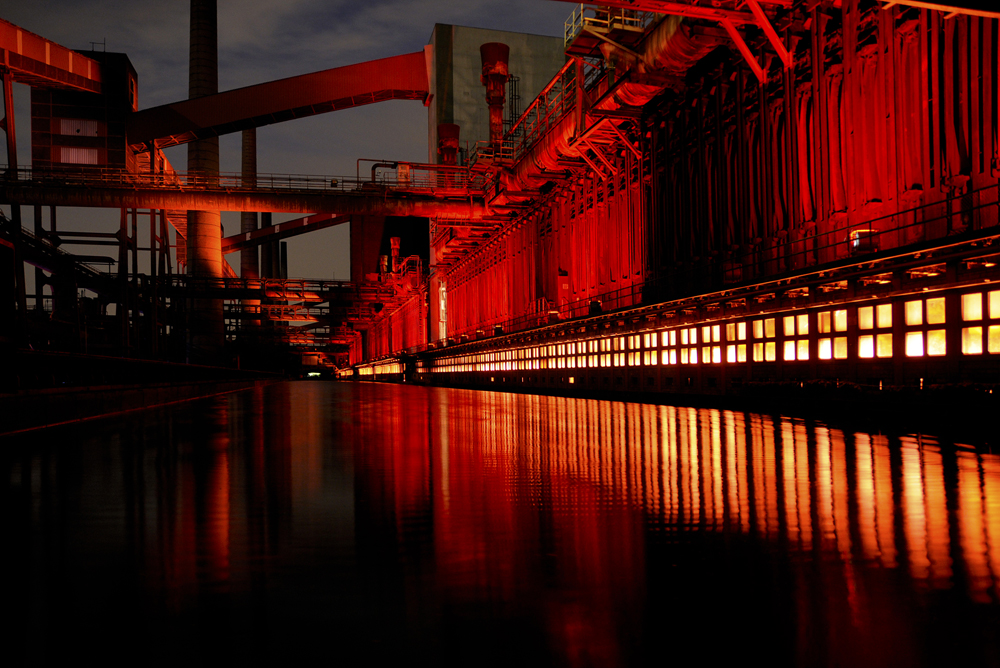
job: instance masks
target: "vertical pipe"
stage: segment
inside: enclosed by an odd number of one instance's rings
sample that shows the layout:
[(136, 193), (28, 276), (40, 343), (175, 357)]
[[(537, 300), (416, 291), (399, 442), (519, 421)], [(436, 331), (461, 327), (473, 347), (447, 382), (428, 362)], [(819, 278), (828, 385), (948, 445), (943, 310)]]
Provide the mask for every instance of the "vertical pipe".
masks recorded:
[[(15, 281), (15, 299), (17, 314), (23, 318), (27, 313), (23, 257), (20, 246), (21, 210), (19, 204), (11, 203), (11, 223), (14, 240), (14, 250), (12, 258), (13, 270)], [(7, 178), (18, 179), (15, 121), (12, 88), (13, 79), (9, 71), (0, 71), (0, 79), (2, 79), (6, 137), (7, 139), (8, 169)]]
[(18, 167), (16, 144), (15, 118), (14, 111), (12, 89), (12, 85), (13, 79), (12, 75), (9, 71), (0, 71), (0, 79), (2, 79), (4, 108), (5, 113), (4, 122), (4, 128), (6, 133), (7, 145), (7, 162), (9, 171), (8, 178), (17, 178), (17, 165)]
[[(193, 99), (218, 93), (217, 20), (217, 0), (191, 0), (190, 36), (189, 98)], [(219, 211), (188, 211), (187, 256), (188, 273), (195, 279), (221, 279), (223, 275), (221, 245), (221, 219)], [(188, 360), (192, 362), (217, 362), (224, 340), (222, 300), (197, 297), (191, 299), (188, 338)], [(191, 142), (188, 146), (188, 166), (189, 178), (210, 182), (217, 178), (219, 165), (218, 137)]]
[(276, 241), (270, 242), (272, 263), (271, 270), (271, 276), (278, 279), (283, 278), (281, 270), (280, 242)]
[[(149, 235), (150, 239), (149, 248), (149, 282), (148, 309), (147, 317), (148, 327), (147, 331), (150, 344), (149, 353), (155, 357), (159, 354), (158, 337), (158, 282), (157, 261), (158, 247), (163, 245), (164, 241), (157, 235), (157, 221), (162, 216), (162, 212), (151, 208), (149, 218)], [(155, 158), (155, 154), (151, 157)]]
[(503, 111), (505, 95), (505, 86), (509, 76), (509, 47), (502, 43), (495, 42), (483, 44), (480, 48), (482, 64), (481, 82), (487, 88), (486, 97), (489, 108), (490, 143), (495, 155), (498, 155), (501, 148), (503, 133)]
[[(45, 278), (42, 269), (36, 267), (34, 271), (35, 283), (35, 310), (40, 313), (44, 311), (44, 292)], [(34, 205), (34, 232), (35, 236), (41, 238), (43, 234), (42, 215), (42, 209), (41, 205)]]
[(131, 267), (129, 273), (131, 280), (126, 283), (128, 289), (127, 298), (129, 319), (128, 323), (131, 345), (138, 346), (139, 338), (138, 320), (140, 311), (138, 303), (139, 292), (138, 277), (138, 209), (131, 209), (130, 234), (127, 238), (127, 250), (131, 252)]
[[(271, 242), (266, 242), (261, 245), (260, 253), (261, 273), (261, 278), (273, 278), (277, 277), (273, 273), (273, 246)], [(272, 214), (269, 212), (261, 212), (261, 229), (272, 227)]]
[(131, 234), (129, 238), (129, 248), (131, 251), (131, 274), (133, 281), (137, 280), (138, 272), (138, 209), (132, 209), (131, 218)]
[[(244, 187), (256, 188), (257, 160), (257, 138), (256, 127), (242, 131), (242, 183)], [(241, 277), (248, 279), (254, 279), (259, 278), (260, 272), (258, 257), (258, 247), (254, 247), (241, 251)], [(258, 217), (256, 212), (242, 212), (241, 217), (241, 232), (245, 234), (257, 231)]]
[[(256, 188), (257, 162), (257, 137), (256, 128), (251, 128), (242, 132), (242, 183), (245, 188)], [(241, 251), (240, 266), (240, 276), (246, 280), (260, 279), (259, 250), (257, 245)], [(254, 313), (259, 313), (261, 300), (255, 299), (242, 300), (244, 318), (239, 323), (249, 328), (253, 328), (259, 325), (259, 319), (250, 317)], [(241, 232), (246, 236), (258, 229), (258, 214), (254, 212), (241, 212)]]
[(116, 305), (116, 317), (119, 323), (119, 352), (124, 355), (128, 347), (128, 306), (126, 297), (128, 264), (127, 233), (128, 211), (123, 207), (120, 211), (120, 222), (118, 234), (118, 297)]

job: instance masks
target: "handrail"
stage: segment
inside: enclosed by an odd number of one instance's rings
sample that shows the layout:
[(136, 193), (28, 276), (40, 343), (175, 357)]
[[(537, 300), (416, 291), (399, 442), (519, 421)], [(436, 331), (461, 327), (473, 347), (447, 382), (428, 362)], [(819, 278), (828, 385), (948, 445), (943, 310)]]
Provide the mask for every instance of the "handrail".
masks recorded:
[(123, 169), (83, 166), (42, 169), (19, 167), (15, 170), (0, 164), (0, 175), (5, 173), (8, 180), (36, 185), (54, 185), (178, 189), (193, 189), (209, 191), (244, 192), (277, 191), (291, 192), (304, 191), (309, 192), (368, 193), (374, 187), (408, 191), (420, 191), (444, 189), (460, 189), (476, 192), (482, 188), (482, 178), (468, 169), (417, 163), (399, 162), (408, 169), (402, 175), (399, 170), (381, 175), (377, 183), (352, 177), (264, 173), (258, 174), (253, 185), (247, 184), (241, 172), (220, 172), (216, 174), (193, 172), (173, 172), (167, 173), (133, 172)]
[[(651, 12), (610, 7), (600, 7), (586, 6), (582, 3), (575, 8), (564, 22), (564, 48), (569, 46), (578, 34), (583, 31), (586, 26), (597, 26), (607, 30), (616, 25), (624, 28), (643, 29), (649, 25), (658, 14)], [(595, 16), (587, 17), (583, 14), (588, 10), (592, 11)], [(601, 13), (605, 16), (600, 16), (597, 12)]]
[[(576, 92), (576, 74), (573, 68), (574, 61), (570, 60), (560, 69), (504, 135), (501, 160), (515, 162), (550, 128), (562, 119), (575, 108)], [(493, 153), (477, 148), (470, 157), (470, 166), (475, 167), (477, 160), (485, 157), (494, 158)]]
[[(994, 184), (964, 194), (878, 217), (859, 223), (850, 223), (783, 241), (769, 247), (762, 243), (744, 253), (730, 258), (731, 267), (723, 274), (727, 283), (746, 279), (744, 268), (749, 270), (760, 264), (775, 263), (778, 271), (798, 269), (830, 261), (870, 254), (959, 234), (968, 228), (979, 229), (992, 226), (981, 224), (984, 217), (973, 214), (987, 207), (997, 207), (1000, 199), (1000, 184)], [(757, 276), (777, 273), (766, 269), (752, 275)], [(962, 199), (971, 199), (971, 206), (962, 206)]]

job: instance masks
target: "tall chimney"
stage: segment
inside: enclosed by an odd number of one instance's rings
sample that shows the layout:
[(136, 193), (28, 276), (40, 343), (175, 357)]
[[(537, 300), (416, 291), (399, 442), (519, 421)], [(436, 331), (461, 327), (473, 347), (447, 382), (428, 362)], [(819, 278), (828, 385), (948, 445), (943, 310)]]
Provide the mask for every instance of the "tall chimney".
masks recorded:
[(481, 83), (487, 88), (486, 97), (489, 109), (490, 143), (495, 156), (499, 156), (503, 133), (503, 108), (505, 100), (505, 86), (509, 76), (509, 47), (502, 43), (487, 43), (480, 46), (482, 65)]
[[(217, 0), (191, 0), (190, 13), (189, 98), (192, 99), (218, 93), (217, 14)], [(187, 274), (195, 278), (223, 278), (221, 242), (221, 216), (219, 211), (189, 211), (187, 230)], [(217, 360), (224, 341), (222, 300), (197, 297), (191, 300), (188, 336), (188, 360), (197, 363), (211, 363)], [(219, 146), (217, 137), (195, 141), (188, 145), (188, 173), (195, 178), (209, 183), (218, 178), (219, 162)]]

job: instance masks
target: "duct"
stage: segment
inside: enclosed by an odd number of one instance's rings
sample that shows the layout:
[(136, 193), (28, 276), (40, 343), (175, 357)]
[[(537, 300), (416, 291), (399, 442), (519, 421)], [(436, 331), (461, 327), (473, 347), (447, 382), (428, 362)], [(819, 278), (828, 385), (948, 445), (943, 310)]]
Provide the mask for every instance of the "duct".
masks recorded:
[[(479, 220), (484, 214), (482, 201), (478, 199), (439, 198), (409, 194), (400, 194), (376, 188), (347, 193), (305, 193), (273, 191), (241, 192), (209, 191), (188, 191), (177, 189), (132, 187), (62, 186), (0, 179), (0, 201), (32, 205), (72, 206), (77, 207), (164, 209), (170, 210), (249, 211), (284, 213), (326, 213), (434, 217), (441, 216), (467, 220)], [(219, 234), (218, 249), (221, 264), (221, 234)]]
[(372, 165), (371, 170), (371, 182), (373, 183), (377, 182), (377, 169), (382, 168), (394, 169), (398, 168), (398, 162), (377, 162)]
[[(681, 75), (718, 45), (715, 40), (693, 35), (690, 26), (686, 25), (681, 17), (668, 16), (659, 23), (644, 41), (640, 59), (620, 49), (616, 54), (618, 62), (632, 69), (632, 75), (596, 105), (597, 109), (612, 111), (625, 107), (641, 107), (663, 91), (667, 84), (657, 85), (642, 82), (649, 74), (658, 78)], [(566, 114), (557, 125), (544, 135), (518, 162), (511, 171), (501, 175), (501, 182), (505, 189), (520, 191), (536, 189), (553, 179), (545, 172), (564, 171), (563, 160), (580, 158), (580, 152), (571, 145), (581, 128), (577, 128), (577, 120), (573, 114)]]
[(427, 96), (427, 78), (423, 51), (335, 68), (218, 93), (207, 93), (199, 97), (156, 107), (133, 113), (127, 118), (127, 137), (133, 150), (142, 150), (145, 143), (154, 141), (161, 148), (317, 114), (393, 99), (425, 100)]
[[(654, 28), (644, 42), (641, 61), (628, 52), (611, 47), (619, 63), (627, 64), (640, 81), (645, 75), (654, 74), (658, 76), (683, 76), (688, 69), (704, 57), (717, 46), (716, 40), (692, 35), (691, 27), (685, 23), (683, 17), (668, 16)], [(622, 84), (595, 108), (613, 110), (623, 107), (642, 107), (662, 91), (664, 86), (630, 81)]]
[(559, 161), (569, 158), (579, 158), (579, 151), (571, 147), (571, 142), (577, 132), (576, 119), (573, 114), (566, 114), (553, 129), (546, 133), (514, 167), (513, 172), (510, 176), (514, 190), (524, 190), (536, 188), (551, 180), (544, 173), (554, 171), (563, 171)]

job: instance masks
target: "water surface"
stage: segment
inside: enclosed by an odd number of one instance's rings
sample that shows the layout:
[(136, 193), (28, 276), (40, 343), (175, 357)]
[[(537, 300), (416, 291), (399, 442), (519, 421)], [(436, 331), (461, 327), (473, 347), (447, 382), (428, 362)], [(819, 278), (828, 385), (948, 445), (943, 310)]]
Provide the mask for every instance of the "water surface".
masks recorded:
[(3, 596), (17, 620), (7, 626), (8, 644), (19, 663), (65, 664), (93, 656), (109, 664), (294, 663), (601, 666), (746, 664), (760, 659), (770, 666), (875, 666), (1000, 665), (1000, 458), (984, 444), (950, 443), (947, 435), (877, 434), (810, 420), (727, 411), (380, 384), (297, 382), (2, 441)]

